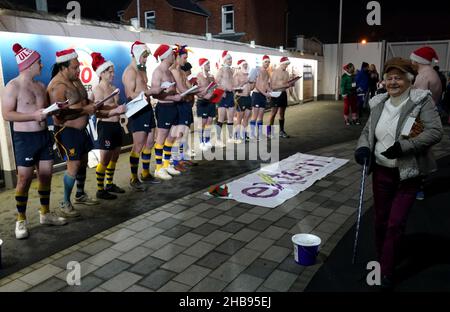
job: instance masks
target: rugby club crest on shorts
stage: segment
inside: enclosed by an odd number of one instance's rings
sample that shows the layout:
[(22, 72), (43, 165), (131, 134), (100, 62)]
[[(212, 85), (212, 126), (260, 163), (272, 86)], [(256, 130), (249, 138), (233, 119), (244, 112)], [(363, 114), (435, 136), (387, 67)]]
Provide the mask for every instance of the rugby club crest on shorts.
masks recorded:
[(109, 148), (111, 146), (111, 142), (109, 140), (105, 140), (105, 144), (104, 142), (105, 147)]
[(76, 152), (75, 153), (75, 148), (73, 148), (69, 150), (69, 157), (71, 157), (75, 156)]

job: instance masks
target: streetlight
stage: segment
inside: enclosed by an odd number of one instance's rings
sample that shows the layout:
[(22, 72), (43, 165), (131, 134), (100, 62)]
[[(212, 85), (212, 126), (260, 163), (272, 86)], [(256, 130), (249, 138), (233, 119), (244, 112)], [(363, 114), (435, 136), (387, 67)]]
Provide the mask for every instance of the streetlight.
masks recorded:
[(335, 96), (335, 100), (339, 100), (340, 79), (340, 75), (342, 64), (342, 46), (341, 42), (342, 34), (342, 20), (343, 4), (343, 0), (340, 0), (339, 27), (337, 55), (337, 64), (336, 77)]

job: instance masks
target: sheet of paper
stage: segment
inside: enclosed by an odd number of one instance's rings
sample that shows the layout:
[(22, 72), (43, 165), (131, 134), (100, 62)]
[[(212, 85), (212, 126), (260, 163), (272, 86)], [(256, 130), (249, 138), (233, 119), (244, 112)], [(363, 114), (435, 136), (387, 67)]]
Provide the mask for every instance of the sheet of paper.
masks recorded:
[(404, 136), (409, 136), (410, 133), (416, 119), (413, 117), (409, 117), (406, 121), (402, 130), (401, 135)]
[(64, 101), (66, 102), (56, 102), (51, 105), (45, 109), (44, 110), (43, 112), (46, 114), (48, 114), (50, 113), (61, 109), (61, 107), (66, 106), (69, 102), (69, 100)]
[(196, 85), (192, 87), (179, 95), (182, 97), (183, 97), (187, 95), (195, 92), (198, 88), (198, 86)]
[(146, 106), (148, 105), (144, 92), (141, 92), (138, 97), (137, 97), (128, 103), (126, 104), (127, 110), (125, 114), (127, 117), (128, 118), (132, 116), (142, 109)]
[(102, 106), (105, 102), (117, 95), (120, 94), (120, 90), (118, 88), (116, 89), (108, 96), (102, 100), (98, 102), (95, 103), (95, 106), (98, 108)]
[(278, 98), (281, 94), (283, 92), (279, 91), (274, 91), (270, 93), (270, 96), (274, 98)]
[(177, 83), (173, 82), (168, 82), (166, 81), (162, 83), (161, 86), (162, 89), (167, 89), (175, 85)]

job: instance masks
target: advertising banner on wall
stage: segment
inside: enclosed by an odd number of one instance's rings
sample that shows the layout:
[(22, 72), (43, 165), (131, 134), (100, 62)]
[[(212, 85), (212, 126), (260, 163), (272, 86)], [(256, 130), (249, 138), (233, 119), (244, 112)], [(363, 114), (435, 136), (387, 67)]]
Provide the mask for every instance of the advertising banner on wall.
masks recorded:
[[(89, 95), (98, 83), (98, 78), (91, 67), (92, 59), (90, 55), (93, 52), (100, 52), (107, 60), (111, 60), (115, 66), (115, 75), (113, 84), (120, 89), (120, 103), (126, 103), (125, 94), (121, 79), (123, 72), (131, 60), (130, 50), (132, 42), (93, 39), (29, 34), (20, 33), (0, 32), (0, 47), (1, 63), (5, 85), (19, 74), (18, 68), (12, 47), (16, 42), (27, 48), (38, 51), (41, 55), (41, 59), (43, 66), (42, 75), (36, 79), (48, 85), (50, 81), (52, 68), (55, 62), (55, 52), (71, 48), (76, 50), (81, 64), (80, 73), (80, 78)], [(211, 72), (213, 76), (222, 65), (222, 51), (203, 47), (189, 47), (190, 52), (188, 61), (192, 64), (192, 73), (195, 75), (201, 71), (198, 61), (201, 57), (209, 59), (211, 64)], [(249, 52), (239, 52), (229, 51), (233, 59), (233, 67), (237, 68), (237, 62), (241, 59), (248, 61), (250, 69), (261, 65), (263, 55)], [(291, 64), (287, 69), (291, 76), (301, 76), (305, 64), (317, 69), (317, 61), (313, 60), (290, 57)], [(123, 134), (123, 143), (125, 147), (132, 143), (132, 137), (127, 128), (127, 117), (121, 119)], [(153, 71), (159, 64), (154, 57), (150, 56), (147, 62), (147, 74), (150, 82)], [(300, 80), (290, 92), (291, 99), (302, 100)], [(95, 144), (97, 137), (94, 116), (89, 122), (89, 129)], [(269, 55), (272, 66), (269, 71), (273, 70), (280, 62), (281, 56)], [(147, 43), (152, 52), (162, 43)], [(51, 117), (48, 125), (52, 124)]]

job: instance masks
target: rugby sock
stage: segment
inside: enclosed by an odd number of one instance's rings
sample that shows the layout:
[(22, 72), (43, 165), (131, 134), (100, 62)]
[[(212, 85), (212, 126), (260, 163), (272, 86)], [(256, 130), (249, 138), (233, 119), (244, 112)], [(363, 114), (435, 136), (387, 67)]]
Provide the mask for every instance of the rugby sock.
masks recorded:
[(272, 126), (271, 125), (267, 125), (267, 134), (269, 137), (272, 133)]
[(150, 175), (149, 168), (150, 170), (151, 151), (152, 150), (146, 147), (145, 146), (141, 154), (143, 171), (142, 169), (142, 177), (146, 178), (147, 177)]
[(231, 140), (233, 137), (233, 123), (227, 123), (228, 136)]
[(171, 143), (166, 140), (164, 145), (163, 152), (164, 157), (163, 164), (163, 168), (168, 168), (170, 164), (170, 162), (172, 151), (173, 143)]
[(84, 166), (80, 167), (76, 176), (77, 188), (76, 197), (78, 198), (85, 194), (84, 189), (86, 178), (86, 169), (88, 169)]
[(280, 131), (281, 131), (285, 132), (284, 131), (285, 120), (283, 119), (279, 119)]
[(223, 123), (221, 122), (217, 122), (217, 140), (222, 140), (222, 129)]
[(252, 137), (255, 137), (256, 136), (255, 132), (256, 120), (251, 120), (250, 123), (250, 132)]
[[(180, 157), (180, 153), (179, 151), (181, 147), (179, 142), (175, 142), (173, 146), (172, 145), (171, 154), (172, 161), (174, 166), (178, 166), (181, 158)], [(164, 166), (165, 168), (167, 167), (165, 166)]]
[(156, 143), (155, 146), (155, 153), (156, 167), (156, 171), (159, 171), (163, 166), (163, 150), (164, 146)]
[(131, 173), (131, 181), (136, 181), (138, 178), (138, 174), (139, 158), (140, 158), (139, 154), (133, 151), (132, 151), (129, 158)]
[(99, 191), (103, 191), (104, 189), (104, 184), (106, 168), (102, 163), (99, 163), (96, 168), (97, 189)]
[(106, 185), (109, 186), (113, 184), (113, 178), (115, 171), (116, 166), (116, 162), (115, 162), (111, 160), (108, 165), (106, 169)]
[(63, 179), (64, 183), (64, 202), (69, 203), (70, 203), (70, 197), (76, 180), (75, 177), (70, 176), (67, 172), (66, 172)]
[(259, 137), (263, 136), (262, 135), (262, 130), (263, 122), (262, 120), (258, 120), (257, 122), (258, 136)]
[(204, 129), (204, 141), (205, 143), (209, 143), (210, 141), (211, 131), (211, 127), (210, 125), (206, 125), (206, 127)]
[(186, 144), (184, 143), (180, 143), (179, 150), (179, 157), (180, 155), (179, 159), (184, 161), (185, 159), (184, 149)]
[(49, 213), (50, 192), (50, 185), (39, 183), (38, 187), (38, 191), (40, 199), (40, 203), (41, 207), (40, 208), (40, 214), (44, 215), (48, 213)]
[(15, 195), (16, 205), (18, 213), (17, 217), (17, 221), (22, 221), (26, 220), (26, 210), (28, 199), (28, 192), (22, 192), (16, 191)]

